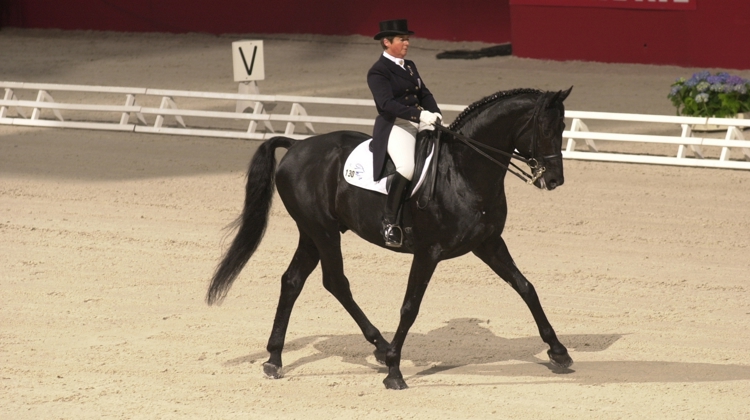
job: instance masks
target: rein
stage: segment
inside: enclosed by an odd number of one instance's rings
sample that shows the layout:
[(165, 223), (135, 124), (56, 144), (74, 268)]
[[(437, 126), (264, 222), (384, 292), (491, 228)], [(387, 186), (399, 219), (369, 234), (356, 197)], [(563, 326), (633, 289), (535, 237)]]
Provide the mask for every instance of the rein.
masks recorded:
[[(529, 185), (533, 185), (543, 174), (546, 170), (546, 167), (541, 165), (536, 156), (536, 151), (539, 127), (538, 120), (540, 111), (543, 109), (545, 101), (544, 95), (537, 98), (532, 117), (526, 121), (519, 131), (520, 133), (527, 125), (532, 124), (532, 136), (530, 150), (531, 158), (526, 158), (517, 153), (509, 153), (477, 141), (447, 128), (438, 122), (434, 124), (438, 131), (446, 132), (464, 143), (476, 152), (507, 171), (511, 173)], [(483, 151), (479, 148), (483, 148), (492, 152), (497, 153), (510, 158), (509, 165), (504, 164)], [(512, 159), (518, 160), (527, 164), (531, 170), (531, 175), (515, 164)], [(562, 155), (556, 154), (541, 156), (541, 161), (558, 157)], [(518, 172), (514, 171), (510, 166), (516, 169)]]
[[(532, 158), (528, 159), (516, 153), (509, 153), (487, 145), (465, 136), (457, 132), (451, 130), (438, 123), (434, 125), (438, 130), (446, 133), (460, 140), (476, 152), (517, 177), (529, 185), (533, 185), (542, 175), (546, 171), (545, 167), (539, 165), (538, 159)], [(511, 161), (507, 165), (499, 161), (480, 149), (480, 147), (488, 150), (520, 161), (527, 164), (532, 171), (532, 175), (526, 172)], [(536, 130), (531, 144), (536, 144)], [(509, 165), (518, 170), (517, 172), (510, 168)]]

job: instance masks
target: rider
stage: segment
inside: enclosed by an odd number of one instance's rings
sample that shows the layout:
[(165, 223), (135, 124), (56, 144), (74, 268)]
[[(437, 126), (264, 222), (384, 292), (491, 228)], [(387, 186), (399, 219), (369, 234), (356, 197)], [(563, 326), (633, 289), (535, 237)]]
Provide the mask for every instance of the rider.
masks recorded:
[[(382, 233), (387, 246), (400, 247), (403, 241), (403, 234), (397, 218), (408, 186), (414, 174), (416, 136), (419, 130), (434, 130), (434, 124), (442, 118), (438, 105), (421, 78), (413, 61), (404, 60), (410, 43), (409, 38), (414, 32), (408, 30), (406, 19), (380, 21), (380, 32), (374, 36), (374, 40), (380, 40), (384, 52), (367, 73), (367, 82), (372, 94), (379, 114), (375, 121), (372, 144), (374, 180), (376, 181), (386, 176), (391, 177), (383, 220)], [(385, 173), (386, 154), (390, 157), (396, 168), (396, 172), (392, 174)]]

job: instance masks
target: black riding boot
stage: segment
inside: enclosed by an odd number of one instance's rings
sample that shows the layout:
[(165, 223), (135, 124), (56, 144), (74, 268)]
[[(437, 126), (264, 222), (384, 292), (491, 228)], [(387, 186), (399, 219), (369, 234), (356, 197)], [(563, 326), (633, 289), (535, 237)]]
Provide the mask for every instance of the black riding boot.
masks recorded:
[(410, 181), (397, 172), (391, 176), (393, 177), (388, 193), (382, 224), (383, 231), (382, 231), (386, 246), (398, 248), (402, 246), (403, 240), (403, 233), (398, 219), (399, 213), (405, 198), (405, 193)]

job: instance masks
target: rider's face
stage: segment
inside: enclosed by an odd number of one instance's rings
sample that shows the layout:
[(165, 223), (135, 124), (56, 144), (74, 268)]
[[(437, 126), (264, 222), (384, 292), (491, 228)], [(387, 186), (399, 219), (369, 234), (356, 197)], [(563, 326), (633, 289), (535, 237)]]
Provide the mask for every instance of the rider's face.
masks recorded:
[(403, 59), (406, 55), (408, 50), (409, 44), (409, 35), (398, 35), (393, 38), (393, 42), (391, 42), (387, 39), (385, 40), (386, 50), (390, 55), (394, 57)]

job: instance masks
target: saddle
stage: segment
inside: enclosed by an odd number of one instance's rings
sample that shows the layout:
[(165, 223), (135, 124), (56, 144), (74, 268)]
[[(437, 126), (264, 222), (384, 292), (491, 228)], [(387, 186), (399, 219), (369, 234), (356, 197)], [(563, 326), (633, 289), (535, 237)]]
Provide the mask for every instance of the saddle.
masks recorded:
[[(350, 184), (365, 189), (378, 192), (385, 195), (390, 187), (390, 175), (396, 172), (395, 165), (388, 155), (386, 159), (384, 172), (385, 176), (377, 181), (373, 181), (372, 154), (369, 148), (372, 139), (363, 142), (354, 149), (347, 158), (344, 167), (344, 179)], [(437, 155), (432, 153), (439, 140), (439, 132), (431, 131), (422, 131), (417, 136), (415, 148), (415, 174), (408, 187), (408, 196), (413, 197), (421, 191), (418, 201), (421, 209), (425, 206), (433, 189), (436, 166), (431, 166), (432, 161), (437, 161)]]
[[(412, 200), (416, 196), (418, 209), (424, 209), (432, 197), (437, 173), (438, 153), (433, 153), (440, 150), (440, 131), (423, 131), (418, 134), (415, 147), (415, 175), (407, 188), (407, 194)], [(385, 195), (390, 186), (391, 174), (396, 172), (395, 165), (388, 156), (384, 171), (386, 175), (378, 181), (373, 181), (372, 154), (369, 149), (371, 139), (363, 142), (355, 148), (347, 158), (344, 167), (344, 178), (348, 183), (358, 187), (378, 192)], [(400, 219), (404, 234), (404, 249), (411, 249), (413, 216), (410, 206), (403, 206)]]

